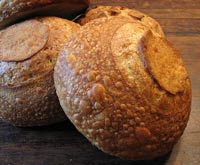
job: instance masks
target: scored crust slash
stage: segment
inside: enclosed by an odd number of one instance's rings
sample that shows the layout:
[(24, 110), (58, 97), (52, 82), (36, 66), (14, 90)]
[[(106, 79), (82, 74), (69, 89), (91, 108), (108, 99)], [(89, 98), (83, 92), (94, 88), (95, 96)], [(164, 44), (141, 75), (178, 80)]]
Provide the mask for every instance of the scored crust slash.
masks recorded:
[(22, 61), (27, 59), (34, 55), (44, 47), (48, 40), (48, 30), (49, 32), (48, 26), (36, 20), (29, 20), (24, 22), (13, 25), (1, 31), (0, 32), (0, 60), (3, 61)]
[[(143, 55), (146, 62), (148, 68), (150, 72), (162, 88), (175, 95), (180, 92), (183, 92), (186, 86), (186, 79), (188, 78), (188, 74), (184, 65), (183, 61), (180, 56), (178, 50), (168, 41), (164, 38), (158, 37), (160, 36), (156, 36), (150, 31), (148, 31), (145, 36), (141, 39), (141, 43), (142, 47), (140, 53)], [(157, 48), (160, 47), (159, 49)]]

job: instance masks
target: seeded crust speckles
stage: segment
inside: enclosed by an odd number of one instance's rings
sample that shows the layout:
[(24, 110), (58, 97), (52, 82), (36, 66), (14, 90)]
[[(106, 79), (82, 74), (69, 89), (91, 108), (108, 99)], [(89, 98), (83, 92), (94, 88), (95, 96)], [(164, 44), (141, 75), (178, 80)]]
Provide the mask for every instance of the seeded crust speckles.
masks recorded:
[(143, 24), (148, 27), (153, 31), (158, 34), (162, 36), (164, 36), (163, 30), (157, 21), (145, 14), (139, 11), (133, 9), (129, 9), (124, 7), (118, 6), (98, 6), (98, 7), (88, 10), (88, 11), (84, 17), (79, 20), (80, 24), (83, 25), (95, 19), (104, 17), (117, 16), (121, 16), (129, 18), (137, 21)]
[(69, 36), (79, 28), (79, 25), (67, 20), (55, 17), (44, 17), (38, 18), (36, 20), (48, 27), (48, 40), (44, 47), (38, 52), (31, 57), (23, 61), (10, 62), (0, 61), (0, 105), (0, 118), (16, 126), (20, 126), (24, 127), (29, 126), (35, 126), (46, 125), (66, 120), (66, 116), (61, 108), (55, 91), (53, 79), (53, 72), (55, 63), (59, 52)]
[[(126, 17), (103, 17), (105, 18), (96, 19), (86, 24), (77, 31), (67, 42), (57, 61), (54, 74), (55, 87), (62, 107), (69, 118), (80, 132), (93, 144), (105, 152), (126, 159), (152, 159), (165, 154), (169, 152), (182, 134), (187, 123), (190, 111), (191, 101), (191, 89), (189, 77), (185, 79), (184, 91), (173, 95), (166, 90), (162, 88), (148, 69), (144, 64), (145, 58), (143, 60), (140, 52), (141, 44), (141, 40), (147, 33), (150, 29), (137, 21)], [(174, 58), (180, 58), (178, 53)], [(164, 61), (158, 63), (160, 67)], [(158, 45), (157, 49), (162, 49)]]

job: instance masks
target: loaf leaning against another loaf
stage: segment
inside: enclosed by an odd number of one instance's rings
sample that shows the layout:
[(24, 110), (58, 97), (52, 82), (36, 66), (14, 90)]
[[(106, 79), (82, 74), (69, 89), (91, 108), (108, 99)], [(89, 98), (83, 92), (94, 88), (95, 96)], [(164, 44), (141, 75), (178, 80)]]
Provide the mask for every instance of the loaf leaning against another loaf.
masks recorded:
[(55, 69), (54, 76), (55, 86), (60, 103), (68, 117), (80, 132), (93, 144), (103, 151), (112, 155), (125, 159), (153, 159), (168, 153), (181, 136), (187, 124), (191, 107), (191, 86), (189, 77), (182, 59), (176, 48), (163, 37), (144, 24), (130, 18), (117, 16), (117, 17), (100, 18), (89, 22), (79, 29), (68, 41), (58, 58)]
[(1, 31), (0, 32), (0, 118), (16, 126), (36, 126), (47, 125), (66, 120), (66, 117), (59, 103), (55, 90), (53, 79), (54, 66), (60, 50), (63, 46), (69, 36), (79, 28), (79, 25), (70, 21), (56, 17), (43, 17), (29, 20), (11, 26)]

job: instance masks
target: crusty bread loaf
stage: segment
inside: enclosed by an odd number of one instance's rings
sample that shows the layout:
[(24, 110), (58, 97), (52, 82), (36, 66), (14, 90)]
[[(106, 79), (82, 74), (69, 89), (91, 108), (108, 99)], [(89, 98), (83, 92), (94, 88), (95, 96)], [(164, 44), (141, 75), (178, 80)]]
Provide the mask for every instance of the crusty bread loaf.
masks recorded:
[(191, 89), (190, 80), (180, 55), (176, 48), (164, 38), (152, 31), (149, 27), (135, 20), (125, 17), (116, 17), (100, 18), (89, 22), (79, 29), (68, 41), (58, 58), (55, 69), (54, 76), (55, 86), (60, 103), (68, 117), (80, 132), (93, 144), (105, 152), (119, 157), (125, 159), (152, 159), (163, 155), (169, 152), (182, 134), (186, 126), (188, 120), (191, 107)]
[(55, 63), (59, 52), (69, 36), (79, 28), (79, 25), (70, 21), (56, 17), (43, 17), (41, 18), (33, 19), (13, 25), (1, 31), (0, 32), (0, 105), (0, 118), (16, 126), (35, 126), (46, 125), (65, 120), (66, 116), (60, 106), (55, 91), (53, 80), (53, 72)]
[(71, 19), (75, 17), (82, 12), (87, 8), (89, 4), (89, 0), (1, 0), (0, 3), (0, 29), (17, 22), (18, 21), (24, 19), (37, 16), (55, 16), (64, 17), (70, 19)]
[(104, 17), (117, 16), (122, 16), (130, 18), (142, 23), (150, 28), (154, 31), (162, 36), (164, 36), (163, 30), (162, 29), (160, 25), (156, 20), (141, 12), (137, 10), (127, 8), (119, 6), (97, 6), (96, 8), (88, 10), (84, 17), (79, 20), (80, 24), (83, 25), (95, 19)]

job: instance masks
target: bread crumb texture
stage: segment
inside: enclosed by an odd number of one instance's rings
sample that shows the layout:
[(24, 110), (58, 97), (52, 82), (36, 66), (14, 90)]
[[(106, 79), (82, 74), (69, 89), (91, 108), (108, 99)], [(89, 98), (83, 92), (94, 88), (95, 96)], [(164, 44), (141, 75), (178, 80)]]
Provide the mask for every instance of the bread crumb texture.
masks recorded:
[[(81, 27), (75, 35), (71, 37), (65, 46), (58, 59), (56, 64), (54, 76), (55, 84), (58, 96), (62, 107), (69, 118), (80, 132), (93, 144), (105, 152), (125, 159), (152, 159), (165, 154), (169, 152), (182, 134), (186, 126), (189, 117), (191, 102), (191, 90), (190, 81), (182, 60), (178, 52), (174, 50), (173, 46), (160, 35), (152, 32), (152, 37), (148, 35), (150, 28), (135, 20), (125, 17), (107, 17), (93, 20)], [(162, 54), (169, 58), (166, 67)], [(163, 72), (157, 71), (164, 66)], [(152, 39), (155, 44), (150, 44)], [(174, 59), (177, 63), (173, 64)], [(160, 46), (158, 42), (162, 42)], [(169, 81), (173, 76), (173, 80)], [(169, 85), (170, 81), (173, 84)]]
[[(0, 118), (14, 125), (19, 126), (31, 126), (46, 125), (67, 119), (59, 104), (58, 98), (57, 98), (54, 86), (53, 77), (53, 73), (54, 67), (58, 54), (60, 50), (63, 46), (69, 36), (79, 28), (79, 25), (67, 20), (55, 17), (43, 17), (27, 21), (30, 23), (33, 21), (38, 23), (36, 24), (42, 24), (41, 28), (48, 27), (48, 39), (43, 48), (29, 58), (27, 58), (22, 61), (0, 61)], [(19, 56), (19, 48), (21, 52), (21, 56), (27, 55), (24, 48), (17, 47), (16, 52)], [(30, 30), (34, 33), (40, 33), (37, 28)], [(34, 42), (39, 45), (37, 37), (36, 37)], [(25, 46), (28, 50), (28, 45), (24, 44), (21, 47)], [(17, 33), (22, 33), (19, 28)], [(25, 34), (30, 32), (24, 31), (24, 35)], [(13, 42), (11, 37), (10, 43), (14, 43)], [(5, 42), (9, 45), (9, 40)], [(12, 28), (16, 28), (15, 24)], [(25, 37), (25, 44), (27, 41)], [(15, 56), (13, 49), (13, 56)], [(45, 37), (46, 35), (46, 29), (45, 31)], [(30, 38), (33, 36), (29, 36)], [(35, 26), (31, 27), (34, 28)]]

